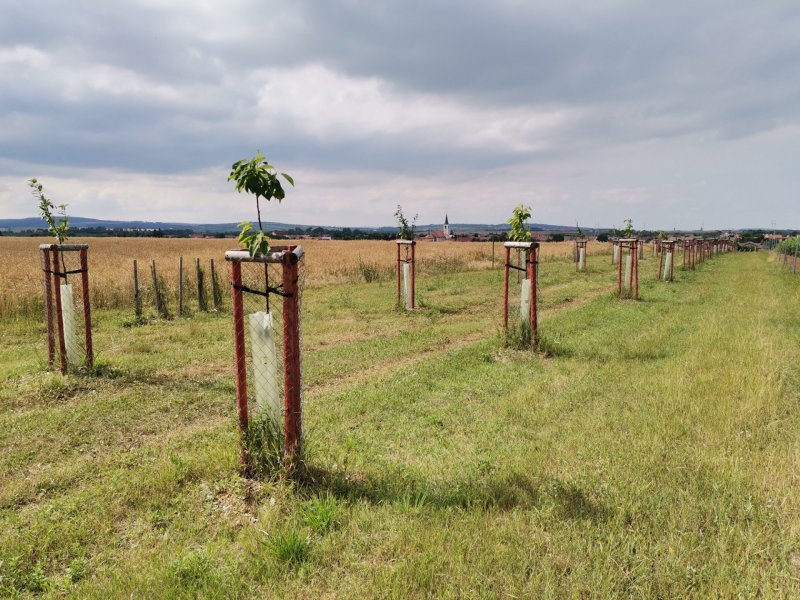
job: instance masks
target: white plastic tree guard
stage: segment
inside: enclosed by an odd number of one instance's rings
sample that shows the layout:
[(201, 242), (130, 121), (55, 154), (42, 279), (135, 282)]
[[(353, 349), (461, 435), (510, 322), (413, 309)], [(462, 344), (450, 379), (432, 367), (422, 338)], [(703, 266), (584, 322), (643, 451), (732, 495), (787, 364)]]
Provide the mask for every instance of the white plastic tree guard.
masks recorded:
[[(44, 277), (44, 292), (48, 345), (48, 365), (53, 368), (58, 355), (61, 373), (66, 373), (70, 370), (82, 367), (93, 368), (93, 350), (88, 270), (88, 244), (41, 244), (39, 248), (42, 259), (42, 266)], [(80, 275), (71, 280), (69, 275)]]
[[(254, 413), (262, 419), (271, 419), (283, 432), (284, 463), (290, 471), (297, 466), (302, 447), (302, 406), (300, 324), (301, 270), (304, 252), (301, 246), (272, 247), (268, 254), (251, 257), (247, 251), (236, 250), (225, 252), (225, 259), (230, 263), (236, 374), (236, 399), (240, 434), (244, 434), (249, 425), (249, 411), (248, 380), (252, 381)], [(240, 460), (243, 473), (249, 473), (250, 463), (244, 444), (240, 442)]]
[(415, 306), (415, 256), (416, 242), (412, 240), (397, 239), (396, 241), (397, 247), (397, 296), (396, 301), (398, 306), (404, 306), (406, 310), (414, 310)]
[[(525, 275), (520, 284), (519, 316), (522, 326), (529, 330), (532, 348), (537, 348), (539, 338), (537, 301), (538, 267), (538, 258), (539, 242), (504, 242), (505, 254), (503, 300), (503, 329), (504, 339), (507, 339), (509, 318), (509, 299), (510, 295), (509, 282), (509, 276), (512, 269), (522, 271)], [(511, 257), (512, 250), (525, 255), (525, 267), (513, 263)]]

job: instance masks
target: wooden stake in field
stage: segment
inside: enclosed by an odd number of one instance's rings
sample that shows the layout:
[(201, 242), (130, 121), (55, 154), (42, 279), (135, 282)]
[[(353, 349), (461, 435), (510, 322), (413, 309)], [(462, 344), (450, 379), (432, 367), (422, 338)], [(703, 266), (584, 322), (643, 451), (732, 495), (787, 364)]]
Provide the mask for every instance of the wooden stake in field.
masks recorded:
[(214, 259), (210, 259), (211, 279), (212, 301), (213, 309), (218, 312), (222, 306), (222, 294), (218, 279), (217, 272), (216, 272)]
[[(283, 391), (283, 417), (281, 425), (283, 436), (283, 458), (286, 469), (290, 473), (296, 469), (302, 455), (302, 408), (300, 322), (300, 270), (304, 253), (301, 246), (272, 247), (268, 254), (251, 257), (248, 251), (237, 250), (225, 252), (225, 259), (230, 263), (236, 382), (236, 398), (240, 439), (240, 465), (244, 475), (250, 475), (252, 466), (243, 439), (249, 427), (248, 386), (248, 366), (251, 366), (256, 392), (259, 385), (277, 386), (271, 392)], [(259, 350), (260, 360), (266, 360), (272, 368), (278, 369), (277, 357), (282, 356), (282, 377), (264, 377), (259, 371), (255, 355), (255, 333), (261, 333), (270, 346), (269, 351)], [(259, 300), (275, 296), (281, 299), (282, 337), (275, 336), (271, 330), (276, 315), (269, 310), (265, 311)], [(280, 287), (272, 287), (266, 278), (264, 267), (281, 268)], [(256, 313), (245, 315), (244, 294), (258, 299)], [(246, 322), (250, 329), (253, 351), (248, 361), (245, 333)], [(243, 268), (249, 268), (249, 278), (243, 277)], [(282, 354), (278, 354), (278, 342), (282, 347)], [(256, 279), (261, 282), (254, 288)]]
[(138, 263), (135, 258), (133, 261), (133, 274), (134, 296), (134, 305), (135, 317), (137, 321), (141, 321), (143, 317), (142, 299), (139, 285), (138, 268)]
[[(522, 326), (530, 335), (531, 348), (535, 349), (538, 345), (539, 340), (537, 299), (538, 267), (538, 258), (539, 242), (504, 242), (505, 253), (503, 295), (503, 329), (504, 341), (508, 343), (509, 325), (509, 277), (511, 269), (523, 272), (525, 276), (521, 283), (520, 294), (520, 307), (519, 318)], [(512, 249), (519, 254), (524, 254), (526, 259), (524, 268), (512, 263)]]
[[(404, 306), (406, 310), (415, 310), (415, 256), (416, 242), (413, 240), (396, 239), (397, 248), (396, 277), (397, 282), (396, 299), (397, 306)], [(403, 250), (401, 253), (401, 246)]]
[(199, 257), (196, 260), (196, 284), (198, 308), (199, 312), (207, 312), (208, 308), (208, 304), (205, 290), (204, 279), (204, 273), (201, 266)]
[[(93, 366), (93, 348), (88, 269), (88, 244), (41, 244), (39, 248), (42, 258), (42, 265), (44, 276), (44, 299), (48, 344), (48, 366), (53, 367), (58, 353), (61, 373), (66, 374), (70, 367), (84, 367), (90, 370)], [(79, 274), (79, 291), (75, 294), (75, 288), (68, 277), (73, 274)], [(68, 261), (76, 262), (72, 257), (77, 252), (77, 268), (69, 268)], [(77, 314), (82, 312), (82, 323)], [(82, 341), (80, 334), (81, 326), (83, 330)]]
[[(638, 240), (634, 238), (629, 239), (620, 239), (618, 243), (620, 248), (620, 259), (618, 263), (617, 276), (617, 295), (621, 298), (630, 298), (638, 300), (638, 254), (637, 250), (638, 244)], [(623, 274), (623, 257), (625, 264), (624, 277)]]
[(155, 259), (153, 259), (151, 263), (151, 274), (153, 290), (153, 299), (154, 307), (157, 313), (162, 318), (167, 320), (170, 316), (163, 287), (161, 278), (158, 276)]
[(178, 314), (181, 318), (184, 314), (183, 291), (183, 283), (184, 279), (183, 274), (183, 256), (179, 256), (178, 283)]

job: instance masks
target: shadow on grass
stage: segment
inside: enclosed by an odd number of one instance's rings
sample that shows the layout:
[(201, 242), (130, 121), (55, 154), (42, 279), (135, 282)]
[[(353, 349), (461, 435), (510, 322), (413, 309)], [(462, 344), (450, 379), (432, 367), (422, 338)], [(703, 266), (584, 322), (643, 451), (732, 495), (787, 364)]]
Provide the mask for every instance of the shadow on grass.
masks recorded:
[(343, 500), (361, 500), (376, 505), (396, 505), (406, 508), (465, 508), (492, 509), (504, 511), (523, 509), (550, 510), (562, 519), (575, 520), (605, 521), (612, 516), (612, 511), (576, 484), (552, 478), (539, 479), (525, 474), (511, 473), (490, 479), (432, 482), (386, 476), (376, 477), (360, 476), (348, 471), (330, 470), (306, 465), (297, 479), (298, 490), (302, 495), (316, 496), (329, 494)]
[[(666, 350), (662, 348), (652, 349), (628, 348), (621, 348), (611, 347), (609, 348), (603, 348), (596, 351), (587, 351), (581, 348), (576, 351), (571, 351), (561, 354), (557, 354), (554, 356), (573, 356), (585, 361), (590, 361), (602, 365), (622, 361), (626, 361), (648, 363), (661, 361), (672, 357), (675, 353)], [(546, 354), (548, 357), (552, 355)]]
[(565, 357), (571, 357), (575, 355), (575, 349), (560, 339), (545, 335), (540, 335), (537, 348), (546, 358)]

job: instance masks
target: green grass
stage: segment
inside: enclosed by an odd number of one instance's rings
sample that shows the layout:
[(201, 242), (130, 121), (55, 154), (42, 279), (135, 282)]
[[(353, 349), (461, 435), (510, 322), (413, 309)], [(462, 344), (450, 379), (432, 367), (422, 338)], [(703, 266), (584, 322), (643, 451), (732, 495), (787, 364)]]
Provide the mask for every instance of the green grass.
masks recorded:
[(800, 590), (800, 411), (800, 280), (760, 254), (721, 256), (688, 273), (676, 268), (675, 284), (654, 282), (656, 263), (649, 255), (642, 262), (641, 302), (615, 300), (613, 271), (605, 256), (589, 260), (589, 273), (576, 273), (571, 263), (553, 260), (541, 265), (542, 354), (502, 349), (499, 337), (501, 281), (499, 271), (442, 274), (418, 280), (418, 292), (428, 308), (411, 314), (395, 310), (392, 282), (309, 289), (304, 297), (306, 476), (300, 481), (239, 478), (229, 315), (200, 314), (191, 319), (123, 327), (127, 314), (99, 311), (94, 334), (100, 365), (94, 375), (64, 377), (44, 371), (43, 324), (21, 320), (1, 324), (0, 340), (0, 596), (109, 597), (621, 597), (796, 597)]

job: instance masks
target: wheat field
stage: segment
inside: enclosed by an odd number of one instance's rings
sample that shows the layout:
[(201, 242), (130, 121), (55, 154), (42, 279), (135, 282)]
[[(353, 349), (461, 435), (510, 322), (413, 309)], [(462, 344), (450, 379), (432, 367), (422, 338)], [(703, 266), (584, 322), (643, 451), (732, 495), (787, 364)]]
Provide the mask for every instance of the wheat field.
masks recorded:
[[(133, 291), (133, 260), (138, 260), (140, 283), (146, 299), (150, 284), (150, 263), (155, 260), (158, 274), (164, 279), (169, 295), (174, 297), (177, 293), (179, 256), (184, 258), (184, 284), (190, 290), (195, 280), (195, 260), (199, 258), (204, 269), (208, 270), (213, 258), (220, 273), (226, 270), (223, 257), (224, 252), (237, 247), (234, 239), (175, 238), (79, 238), (71, 238), (70, 242), (90, 244), (89, 255), (90, 283), (93, 308), (119, 308), (132, 305)], [(314, 287), (336, 283), (385, 281), (393, 278), (396, 256), (395, 242), (365, 240), (347, 241), (302, 240), (276, 243), (301, 244), (305, 251), (305, 285)], [(50, 242), (48, 237), (0, 237), (0, 316), (29, 315), (42, 311), (42, 286), (41, 267), (38, 244)], [(492, 269), (492, 242), (446, 243), (418, 242), (417, 251), (418, 274), (422, 275), (452, 271)], [(570, 257), (573, 249), (572, 242), (554, 242), (541, 244), (541, 258), (545, 260)], [(606, 251), (607, 244), (592, 242), (589, 247), (590, 255)], [(502, 243), (495, 244), (495, 267), (502, 263)]]

